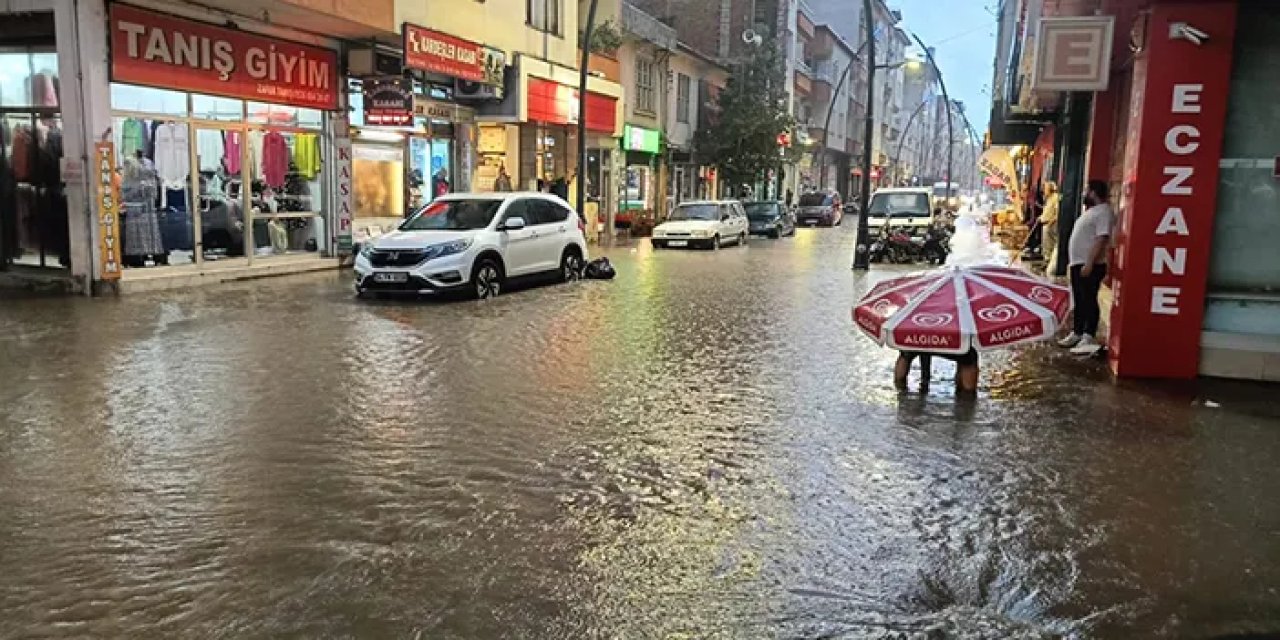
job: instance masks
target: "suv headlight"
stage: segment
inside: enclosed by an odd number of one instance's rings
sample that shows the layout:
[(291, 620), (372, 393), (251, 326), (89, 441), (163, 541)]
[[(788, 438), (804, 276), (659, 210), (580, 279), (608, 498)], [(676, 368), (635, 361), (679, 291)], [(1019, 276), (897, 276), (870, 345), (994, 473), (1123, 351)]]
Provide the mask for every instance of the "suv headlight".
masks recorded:
[(361, 247), (359, 252), (359, 256), (364, 258), (367, 260), (371, 259), (372, 254), (374, 253), (375, 249), (372, 242), (365, 242)]
[(425, 260), (431, 260), (463, 252), (472, 245), (472, 240), (468, 239), (462, 239), (430, 246), (425, 249)]

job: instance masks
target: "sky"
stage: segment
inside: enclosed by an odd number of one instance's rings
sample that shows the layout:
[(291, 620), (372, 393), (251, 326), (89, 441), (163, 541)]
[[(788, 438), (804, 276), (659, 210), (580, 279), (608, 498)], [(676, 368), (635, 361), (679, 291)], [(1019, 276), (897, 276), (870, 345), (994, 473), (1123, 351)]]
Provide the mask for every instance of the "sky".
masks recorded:
[(967, 117), (980, 137), (984, 134), (989, 117), (991, 102), (989, 88), (992, 79), (997, 23), (994, 12), (999, 0), (889, 0), (889, 7), (902, 11), (903, 20), (902, 25), (909, 33), (913, 32), (928, 45), (936, 49), (936, 59), (951, 98), (964, 102)]

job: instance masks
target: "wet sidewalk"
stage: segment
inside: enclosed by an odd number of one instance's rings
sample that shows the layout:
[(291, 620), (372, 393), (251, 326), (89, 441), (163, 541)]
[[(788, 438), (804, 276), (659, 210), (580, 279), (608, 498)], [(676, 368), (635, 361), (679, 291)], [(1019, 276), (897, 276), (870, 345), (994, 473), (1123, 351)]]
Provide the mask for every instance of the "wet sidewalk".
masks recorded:
[(849, 307), (869, 281), (849, 271), (854, 230), (844, 226), (712, 253), (613, 249), (618, 280), (519, 290), (489, 303), (355, 300), (346, 273), (324, 273), (114, 299), (0, 298), (0, 637), (414, 637), (431, 638), (1102, 637), (1200, 637), (1280, 631), (1280, 404), (1272, 387), (1210, 382), (1178, 387), (1112, 383), (1103, 363), (1077, 360), (1050, 347), (986, 356), (978, 401), (954, 398), (951, 366), (939, 362), (930, 393), (897, 394), (890, 378), (893, 356), (862, 337), (849, 321)]

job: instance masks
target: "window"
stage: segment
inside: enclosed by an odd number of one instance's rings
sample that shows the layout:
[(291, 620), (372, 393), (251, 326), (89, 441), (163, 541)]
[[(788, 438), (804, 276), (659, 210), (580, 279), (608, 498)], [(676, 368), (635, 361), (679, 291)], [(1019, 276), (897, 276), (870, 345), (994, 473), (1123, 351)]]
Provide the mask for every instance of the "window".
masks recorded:
[(532, 200), (527, 198), (513, 201), (508, 206), (504, 214), (504, 222), (513, 218), (522, 218), (527, 226), (538, 224)]
[(560, 34), (560, 18), (561, 14), (560, 7), (562, 0), (527, 0), (527, 6), (528, 24), (535, 29), (552, 34)]
[(530, 218), (526, 218), (527, 225), (535, 225), (554, 224), (563, 221), (565, 217), (564, 212), (559, 206), (554, 203), (544, 200), (529, 200), (528, 205)]
[(690, 107), (691, 81), (690, 77), (684, 74), (679, 74), (677, 80), (677, 122), (686, 124), (690, 122)]
[(489, 225), (502, 203), (498, 200), (440, 200), (430, 204), (400, 226), (401, 231), (444, 231), (484, 229)]
[(636, 65), (636, 77), (637, 99), (636, 110), (649, 113), (653, 113), (655, 109), (654, 63), (651, 59), (637, 58)]

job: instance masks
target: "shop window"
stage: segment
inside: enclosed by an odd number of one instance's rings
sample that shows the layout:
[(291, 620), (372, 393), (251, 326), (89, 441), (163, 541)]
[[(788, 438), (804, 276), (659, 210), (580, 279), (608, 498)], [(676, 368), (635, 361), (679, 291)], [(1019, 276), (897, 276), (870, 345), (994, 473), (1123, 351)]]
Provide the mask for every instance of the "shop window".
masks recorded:
[(160, 114), (184, 117), (188, 114), (186, 93), (124, 84), (112, 83), (111, 88), (111, 103), (113, 109), (127, 111)]
[(527, 0), (528, 25), (540, 31), (560, 35), (560, 7), (562, 0)]
[(190, 203), (190, 141), (187, 124), (158, 119), (153, 120), (132, 117), (115, 117), (113, 121), (118, 168), (121, 179), (121, 223), (123, 264), (131, 268), (175, 264), (189, 264), (194, 262), (196, 214)]
[(56, 54), (48, 52), (0, 52), (0, 107), (24, 107), (55, 108), (59, 106), (57, 63)]
[(192, 114), (194, 118), (213, 120), (238, 122), (243, 121), (245, 117), (243, 100), (202, 95), (192, 95)]
[(401, 146), (370, 144), (355, 144), (353, 148), (353, 164), (355, 207), (354, 218), (404, 218), (404, 155)]
[(322, 112), (318, 110), (265, 103), (249, 102), (246, 121), (252, 124), (264, 124), (272, 126), (287, 127), (319, 128), (322, 123)]

